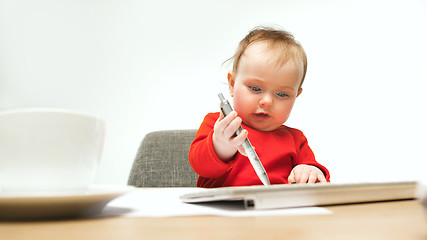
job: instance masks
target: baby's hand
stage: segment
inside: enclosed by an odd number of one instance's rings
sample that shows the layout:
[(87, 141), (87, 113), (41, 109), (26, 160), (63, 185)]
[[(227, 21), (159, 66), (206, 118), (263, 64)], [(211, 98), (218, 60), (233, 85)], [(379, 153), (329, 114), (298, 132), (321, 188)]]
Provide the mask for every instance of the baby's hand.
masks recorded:
[(242, 121), (241, 117), (237, 117), (237, 112), (233, 111), (224, 118), (224, 116), (221, 112), (219, 117), (214, 126), (213, 141), (213, 145), (215, 152), (220, 159), (225, 162), (231, 160), (238, 150), (241, 154), (245, 155), (244, 149), (241, 144), (242, 144), (246, 138), (248, 134), (247, 130), (243, 130), (238, 136), (234, 136), (234, 134), (240, 126)]
[(298, 165), (293, 168), (288, 178), (288, 182), (291, 183), (310, 183), (323, 182), (327, 182), (327, 181), (322, 171), (318, 168), (314, 166), (308, 165)]

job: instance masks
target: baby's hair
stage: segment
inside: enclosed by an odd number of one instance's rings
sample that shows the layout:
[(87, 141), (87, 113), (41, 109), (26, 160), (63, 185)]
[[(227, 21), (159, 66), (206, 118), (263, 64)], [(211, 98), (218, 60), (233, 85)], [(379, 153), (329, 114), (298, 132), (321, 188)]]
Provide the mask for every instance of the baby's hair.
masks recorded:
[(260, 26), (251, 30), (240, 42), (233, 57), (228, 60), (233, 60), (233, 73), (237, 74), (238, 67), (242, 56), (247, 48), (252, 44), (256, 43), (263, 42), (268, 44), (269, 49), (274, 50), (277, 57), (278, 64), (282, 65), (286, 63), (291, 58), (297, 65), (302, 66), (301, 73), (301, 78), (300, 89), (304, 80), (307, 69), (307, 59), (306, 54), (303, 48), (299, 42), (295, 40), (293, 35), (285, 30), (269, 27), (264, 26)]

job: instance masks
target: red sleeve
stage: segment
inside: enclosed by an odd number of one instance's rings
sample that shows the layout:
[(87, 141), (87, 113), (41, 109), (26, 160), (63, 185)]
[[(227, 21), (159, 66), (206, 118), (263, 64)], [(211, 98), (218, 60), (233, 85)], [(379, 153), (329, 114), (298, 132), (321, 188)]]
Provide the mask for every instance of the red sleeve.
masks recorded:
[(198, 131), (197, 131), (195, 140), (192, 142), (189, 153), (189, 160), (192, 167), (196, 173), (200, 176), (207, 178), (219, 178), (231, 169), (232, 164), (231, 162), (225, 163), (218, 158), (214, 151), (212, 139), (214, 125), (219, 116), (219, 113), (209, 113), (205, 118)]
[(325, 177), (328, 182), (330, 181), (330, 175), (328, 169), (322, 165), (318, 163), (315, 159), (314, 153), (313, 152), (309, 146), (306, 138), (302, 132), (298, 130), (294, 129), (291, 130), (293, 136), (294, 136), (296, 148), (298, 152), (294, 166), (298, 165), (303, 164), (316, 166), (318, 168), (324, 173)]

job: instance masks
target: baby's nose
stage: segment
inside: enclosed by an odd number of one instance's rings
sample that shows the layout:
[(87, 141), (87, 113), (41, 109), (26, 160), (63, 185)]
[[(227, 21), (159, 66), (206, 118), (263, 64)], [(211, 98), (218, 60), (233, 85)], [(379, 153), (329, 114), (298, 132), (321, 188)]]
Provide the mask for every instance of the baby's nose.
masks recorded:
[(264, 94), (260, 99), (259, 103), (261, 107), (262, 106), (267, 107), (272, 105), (273, 104), (273, 100), (271, 96), (268, 94)]

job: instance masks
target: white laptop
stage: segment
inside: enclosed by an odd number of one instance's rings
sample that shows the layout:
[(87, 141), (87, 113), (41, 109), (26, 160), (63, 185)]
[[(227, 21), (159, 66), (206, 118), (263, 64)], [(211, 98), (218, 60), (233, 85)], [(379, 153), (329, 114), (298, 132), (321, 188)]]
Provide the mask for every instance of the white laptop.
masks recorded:
[(424, 207), (425, 212), (427, 215), (427, 184), (425, 183), (423, 184), (418, 184), (417, 196), (420, 200)]
[(358, 203), (384, 201), (414, 199), (416, 198), (417, 182), (411, 181), (406, 182), (355, 183), (327, 183), (305, 184), (283, 184), (267, 186), (226, 187), (206, 189), (202, 188), (198, 189), (194, 192), (181, 195), (180, 198), (183, 202), (190, 203), (198, 203), (218, 201), (243, 201), (244, 205), (246, 209), (267, 209), (297, 207), (317, 206)]

